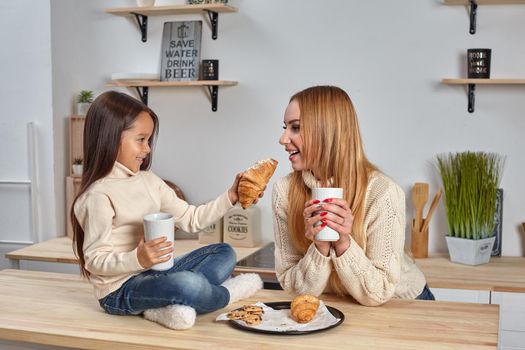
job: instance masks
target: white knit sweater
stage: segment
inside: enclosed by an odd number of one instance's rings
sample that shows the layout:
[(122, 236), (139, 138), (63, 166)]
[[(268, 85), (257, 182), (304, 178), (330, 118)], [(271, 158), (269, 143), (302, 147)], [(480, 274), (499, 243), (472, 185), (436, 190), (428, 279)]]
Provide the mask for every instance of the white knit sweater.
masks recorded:
[[(349, 249), (338, 258), (332, 249), (329, 257), (322, 255), (312, 243), (304, 256), (293, 247), (288, 229), (288, 195), (290, 183), (290, 175), (280, 179), (274, 186), (272, 196), (275, 245), (276, 274), (281, 285), (286, 291), (299, 294), (308, 293), (316, 295), (330, 291), (328, 284), (329, 277), (332, 270), (336, 271), (348, 294), (362, 304), (371, 306), (383, 304), (392, 298), (413, 299), (421, 293), (426, 283), (424, 276), (409, 256), (404, 253), (405, 231), (405, 196), (400, 187), (382, 173), (376, 171), (372, 175), (366, 192), (365, 205), (364, 230), (367, 242), (366, 253), (352, 238)], [(303, 179), (309, 188), (320, 187), (310, 171), (302, 171)]]

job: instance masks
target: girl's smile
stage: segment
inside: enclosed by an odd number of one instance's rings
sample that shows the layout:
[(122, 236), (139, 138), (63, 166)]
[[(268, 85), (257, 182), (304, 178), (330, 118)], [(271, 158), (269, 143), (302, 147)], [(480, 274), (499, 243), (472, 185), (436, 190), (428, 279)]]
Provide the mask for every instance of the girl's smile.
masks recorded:
[(151, 151), (149, 144), (149, 140), (153, 132), (154, 124), (150, 115), (146, 112), (141, 112), (133, 123), (131, 127), (123, 132), (117, 157), (117, 161), (124, 165), (133, 172), (138, 172), (145, 159)]

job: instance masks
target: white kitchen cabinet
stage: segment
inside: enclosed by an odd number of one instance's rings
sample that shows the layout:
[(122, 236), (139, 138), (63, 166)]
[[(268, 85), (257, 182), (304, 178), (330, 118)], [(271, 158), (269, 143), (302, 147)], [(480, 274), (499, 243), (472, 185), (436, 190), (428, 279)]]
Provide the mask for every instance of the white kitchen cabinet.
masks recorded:
[(499, 292), (495, 291), (491, 293), (491, 303), (500, 305), (499, 339), (498, 344), (498, 349), (525, 349), (525, 293)]
[(521, 350), (525, 349), (525, 345), (524, 334), (523, 332), (511, 331), (505, 331), (500, 329), (498, 335), (499, 333), (498, 342), (498, 350)]
[(461, 289), (431, 288), (431, 290), (438, 301), (467, 302), (489, 304), (500, 304), (499, 338), (498, 341), (498, 350), (525, 350), (525, 293), (497, 292)]
[(442, 301), (465, 302), (488, 304), (490, 303), (490, 291), (471, 290), (465, 289), (459, 289), (437, 288), (430, 288), (437, 301)]

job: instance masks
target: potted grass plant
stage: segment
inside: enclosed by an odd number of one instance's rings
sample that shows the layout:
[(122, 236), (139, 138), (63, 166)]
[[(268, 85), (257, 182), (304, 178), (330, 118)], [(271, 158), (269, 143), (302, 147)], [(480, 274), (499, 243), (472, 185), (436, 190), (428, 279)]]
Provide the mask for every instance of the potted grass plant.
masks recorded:
[(93, 92), (88, 90), (82, 90), (78, 96), (77, 103), (77, 109), (76, 114), (79, 115), (86, 115), (89, 108), (90, 107), (94, 97)]
[(486, 263), (490, 260), (491, 252), (496, 237), (492, 235), (494, 228), (494, 215), (496, 207), (496, 195), (499, 184), (504, 162), (504, 158), (498, 154), (481, 152), (468, 152), (442, 154), (437, 156), (438, 167), (443, 184), (445, 199), (445, 205), (448, 228), (446, 239), (451, 261), (464, 264), (475, 265)]
[(83, 159), (80, 157), (76, 158), (75, 157), (73, 161), (72, 168), (73, 174), (77, 176), (81, 176), (83, 172)]

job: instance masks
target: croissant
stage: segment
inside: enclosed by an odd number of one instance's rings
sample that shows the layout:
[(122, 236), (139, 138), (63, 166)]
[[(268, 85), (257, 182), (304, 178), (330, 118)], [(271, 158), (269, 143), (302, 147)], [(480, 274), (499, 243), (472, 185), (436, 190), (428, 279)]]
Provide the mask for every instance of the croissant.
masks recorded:
[(293, 319), (299, 323), (308, 323), (314, 318), (319, 307), (320, 302), (318, 298), (314, 296), (310, 295), (299, 295), (292, 301), (291, 306), (291, 312)]
[(244, 210), (255, 201), (268, 183), (276, 168), (279, 161), (272, 159), (267, 159), (257, 162), (256, 164), (245, 171), (239, 183), (238, 190), (239, 196), (239, 200)]

